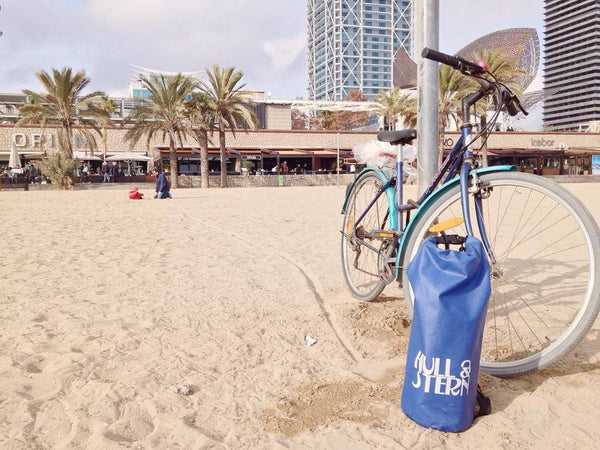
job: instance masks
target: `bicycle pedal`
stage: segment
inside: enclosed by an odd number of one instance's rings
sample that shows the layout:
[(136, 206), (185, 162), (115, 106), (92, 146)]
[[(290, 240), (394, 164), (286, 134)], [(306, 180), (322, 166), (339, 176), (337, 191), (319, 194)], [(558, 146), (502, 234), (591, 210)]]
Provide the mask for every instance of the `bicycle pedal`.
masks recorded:
[(399, 236), (399, 233), (395, 231), (391, 230), (373, 230), (371, 235), (375, 238), (384, 239), (392, 239)]

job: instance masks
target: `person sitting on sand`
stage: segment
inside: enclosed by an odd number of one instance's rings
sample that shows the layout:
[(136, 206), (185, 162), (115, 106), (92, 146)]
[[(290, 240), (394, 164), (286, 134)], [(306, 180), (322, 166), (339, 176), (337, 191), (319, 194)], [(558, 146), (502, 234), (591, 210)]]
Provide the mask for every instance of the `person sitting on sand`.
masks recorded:
[(158, 169), (156, 177), (156, 194), (153, 198), (158, 199), (172, 198), (170, 191), (170, 185), (164, 173), (161, 169)]
[(129, 198), (135, 200), (139, 199), (143, 199), (143, 196), (144, 194), (140, 192), (136, 186), (129, 191)]

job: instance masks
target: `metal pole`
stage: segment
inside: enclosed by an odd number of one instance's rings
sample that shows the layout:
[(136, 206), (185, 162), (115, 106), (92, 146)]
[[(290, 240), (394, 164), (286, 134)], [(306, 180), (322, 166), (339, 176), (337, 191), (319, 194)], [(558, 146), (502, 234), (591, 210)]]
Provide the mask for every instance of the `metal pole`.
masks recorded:
[(437, 64), (432, 61), (423, 59), (421, 55), (423, 48), (427, 47), (437, 50), (439, 46), (439, 0), (417, 0), (417, 50), (418, 72), (418, 108), (417, 112), (418, 118), (418, 188), (420, 195), (426, 189), (438, 169), (438, 108), (439, 76)]
[(340, 167), (340, 134), (338, 131), (337, 136), (337, 158), (336, 162), (337, 178), (337, 187), (341, 186), (340, 185), (340, 175), (339, 171)]

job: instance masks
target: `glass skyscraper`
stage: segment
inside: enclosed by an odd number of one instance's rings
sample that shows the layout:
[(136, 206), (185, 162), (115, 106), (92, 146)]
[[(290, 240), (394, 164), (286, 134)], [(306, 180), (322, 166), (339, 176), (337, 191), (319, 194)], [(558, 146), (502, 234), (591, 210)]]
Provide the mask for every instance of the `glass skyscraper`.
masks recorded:
[(411, 56), (413, 47), (413, 1), (385, 0), (307, 0), (308, 76), (308, 96), (310, 100), (343, 100), (351, 90), (359, 90), (370, 99), (378, 94), (380, 90), (390, 90), (393, 85), (393, 64), (396, 51), (401, 47)]
[(545, 0), (545, 88), (550, 95), (544, 102), (543, 122), (549, 130), (568, 131), (586, 130), (590, 121), (600, 120), (600, 36), (600, 2), (596, 0)]

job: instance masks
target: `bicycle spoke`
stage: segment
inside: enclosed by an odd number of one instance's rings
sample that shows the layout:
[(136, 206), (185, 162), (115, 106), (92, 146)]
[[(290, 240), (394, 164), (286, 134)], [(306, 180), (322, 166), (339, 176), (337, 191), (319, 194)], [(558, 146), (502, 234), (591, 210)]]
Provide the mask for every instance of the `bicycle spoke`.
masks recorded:
[[(589, 232), (590, 225), (582, 226), (581, 214), (589, 214), (579, 206), (576, 213), (567, 199), (571, 194), (549, 182), (535, 176), (512, 173), (481, 176), (489, 183), (489, 196), (482, 198), (482, 214), (485, 230), (496, 260), (492, 267), (492, 288), (482, 350), (482, 369), (494, 374), (511, 374), (534, 370), (557, 359), (578, 342), (590, 326), (600, 307), (594, 269), (600, 266), (600, 246), (599, 231)], [(458, 185), (454, 191), (444, 193), (436, 204), (431, 205), (416, 236), (409, 238), (407, 254), (414, 255), (422, 239), (430, 234), (426, 232), (431, 224), (462, 216)], [(447, 232), (452, 234), (465, 232), (462, 226)], [(469, 202), (473, 217), (476, 221), (475, 202)], [(477, 237), (481, 238), (479, 227), (473, 227)]]
[(386, 283), (382, 278), (382, 271), (386, 269), (380, 267), (380, 254), (382, 250), (382, 242), (375, 231), (386, 229), (389, 218), (389, 208), (385, 192), (375, 200), (384, 183), (374, 174), (368, 174), (360, 178), (350, 193), (344, 223), (344, 230), (342, 234), (342, 256), (344, 275), (348, 286), (355, 297), (364, 300), (371, 300), (379, 295)]

